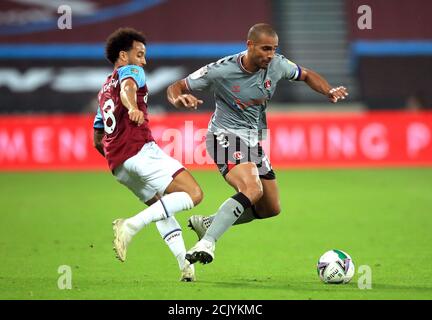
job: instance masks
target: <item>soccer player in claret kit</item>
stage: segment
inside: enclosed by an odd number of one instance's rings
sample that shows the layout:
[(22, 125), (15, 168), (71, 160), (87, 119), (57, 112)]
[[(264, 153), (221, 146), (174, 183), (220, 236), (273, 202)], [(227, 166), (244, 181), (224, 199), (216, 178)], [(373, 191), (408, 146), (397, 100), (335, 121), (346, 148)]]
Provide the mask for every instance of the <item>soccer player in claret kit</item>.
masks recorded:
[(189, 93), (211, 89), (214, 93), (216, 109), (210, 120), (206, 140), (206, 149), (229, 185), (233, 187), (237, 193), (223, 203), (215, 215), (207, 217), (193, 215), (189, 220), (189, 224), (199, 237), (198, 243), (186, 253), (186, 258), (191, 262), (209, 263), (214, 259), (215, 243), (231, 225), (247, 223), (255, 219), (262, 219), (277, 216), (281, 210), (276, 177), (269, 160), (259, 142), (265, 138), (267, 126), (265, 111), (279, 81), (283, 79), (294, 81), (304, 81), (308, 86), (327, 97), (333, 104), (349, 95), (343, 86), (332, 88), (324, 78), (315, 72), (295, 64), (276, 52), (278, 45), (278, 36), (270, 24), (255, 24), (249, 31), (247, 38), (247, 51), (223, 58), (202, 68), (169, 86), (167, 93), (168, 100), (177, 108), (196, 109), (201, 102)]
[[(108, 37), (106, 45), (106, 57), (114, 66), (113, 72), (108, 77), (98, 95), (99, 113), (95, 118), (94, 129), (95, 147), (104, 155), (113, 174), (119, 182), (127, 187), (143, 202), (147, 204), (148, 208), (127, 219), (118, 219), (113, 222), (114, 238), (114, 249), (119, 260), (125, 261), (127, 248), (134, 235), (151, 222), (155, 222), (159, 231), (177, 260), (180, 268), (182, 281), (195, 281), (194, 267), (185, 258), (186, 251), (180, 226), (173, 215), (178, 212), (192, 208), (202, 200), (202, 191), (190, 173), (183, 167), (181, 163), (165, 154), (155, 143), (150, 130), (147, 112), (148, 92), (144, 70), (146, 63), (146, 39), (140, 32), (130, 28), (120, 28)], [(103, 127), (104, 133), (100, 133)]]

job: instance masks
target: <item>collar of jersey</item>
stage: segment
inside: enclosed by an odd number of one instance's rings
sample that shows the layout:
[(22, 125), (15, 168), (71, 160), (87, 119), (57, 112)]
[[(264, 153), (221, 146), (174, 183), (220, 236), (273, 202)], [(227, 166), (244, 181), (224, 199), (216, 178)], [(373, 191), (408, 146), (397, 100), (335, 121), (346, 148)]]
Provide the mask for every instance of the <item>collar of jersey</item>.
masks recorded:
[(241, 60), (242, 58), (245, 54), (243, 53), (242, 55), (241, 53), (237, 59), (237, 62), (241, 70), (246, 73), (251, 75), (256, 73), (257, 72), (261, 71), (259, 70), (255, 72), (251, 72), (245, 69), (243, 65)]

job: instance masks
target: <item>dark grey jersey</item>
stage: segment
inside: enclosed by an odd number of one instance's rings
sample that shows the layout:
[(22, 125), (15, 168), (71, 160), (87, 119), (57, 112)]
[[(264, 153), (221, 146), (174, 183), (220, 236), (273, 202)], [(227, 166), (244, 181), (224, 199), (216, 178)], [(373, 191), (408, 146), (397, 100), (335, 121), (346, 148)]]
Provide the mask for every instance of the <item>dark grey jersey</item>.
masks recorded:
[(265, 130), (267, 126), (265, 111), (268, 103), (275, 91), (278, 81), (282, 79), (297, 80), (301, 74), (300, 67), (279, 54), (275, 55), (267, 69), (261, 69), (253, 74), (242, 67), (241, 58), (246, 51), (218, 60), (203, 67), (186, 77), (186, 84), (191, 91), (214, 90), (216, 109), (210, 120), (208, 129), (215, 134), (229, 132), (237, 135), (249, 145), (254, 145), (260, 140), (265, 138)]

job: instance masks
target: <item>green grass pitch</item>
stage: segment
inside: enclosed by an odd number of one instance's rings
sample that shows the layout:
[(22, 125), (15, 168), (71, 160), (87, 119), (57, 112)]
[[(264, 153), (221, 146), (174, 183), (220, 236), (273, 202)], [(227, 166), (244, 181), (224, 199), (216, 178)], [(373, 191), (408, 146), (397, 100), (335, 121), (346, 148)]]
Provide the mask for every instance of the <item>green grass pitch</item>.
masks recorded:
[[(143, 208), (139, 201), (107, 172), (71, 173), (0, 173), (0, 250), (1, 254), (0, 275), (0, 299), (248, 299), (432, 299), (432, 169), (382, 169), (277, 171), (283, 211), (278, 217), (233, 227), (218, 241), (214, 263), (207, 265), (197, 265), (197, 283), (181, 283), (176, 262), (153, 225), (143, 230), (134, 240), (128, 249), (128, 259), (124, 264), (117, 261), (112, 250), (112, 236), (111, 221), (116, 218), (130, 216)], [(315, 266), (320, 255), (333, 247), (344, 250), (352, 256), (356, 266), (369, 265), (372, 271), (372, 290), (362, 290), (358, 288), (359, 273), (346, 285), (325, 285), (319, 280)], [(196, 235), (185, 226), (190, 214), (210, 214), (233, 192), (216, 171), (193, 173), (204, 190), (205, 197), (201, 205), (191, 211), (178, 214), (188, 249), (196, 242)], [(72, 271), (72, 290), (58, 289), (58, 268), (63, 265), (70, 266)]]

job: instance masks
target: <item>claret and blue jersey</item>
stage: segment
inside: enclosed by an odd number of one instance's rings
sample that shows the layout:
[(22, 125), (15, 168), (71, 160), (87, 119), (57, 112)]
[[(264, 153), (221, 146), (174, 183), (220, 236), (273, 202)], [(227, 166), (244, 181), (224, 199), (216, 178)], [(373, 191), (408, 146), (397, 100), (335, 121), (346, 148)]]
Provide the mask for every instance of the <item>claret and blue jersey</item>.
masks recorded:
[[(118, 68), (117, 70), (119, 77), (120, 84), (124, 79), (130, 78), (134, 80), (138, 88), (144, 87), (146, 83), (145, 73), (143, 68), (136, 66), (132, 65), (129, 65)], [(93, 128), (98, 129), (104, 129), (104, 121), (101, 112), (99, 105), (94, 119)]]
[[(98, 95), (99, 107), (95, 117), (93, 125), (95, 129), (104, 129), (105, 133), (103, 140), (105, 156), (112, 170), (127, 159), (137, 154), (144, 144), (154, 140), (149, 129), (148, 124), (147, 106), (148, 92), (146, 84), (145, 74), (143, 68), (135, 65), (127, 65), (114, 70), (112, 74), (108, 77)], [(144, 114), (144, 122), (140, 127), (129, 120), (128, 110), (123, 106), (120, 96), (120, 89), (122, 81), (127, 79), (132, 79), (136, 84), (138, 88), (137, 95), (137, 103), (138, 107)]]
[(133, 79), (137, 85), (138, 88), (142, 88), (146, 85), (146, 80), (145, 73), (143, 68), (135, 65), (127, 65), (121, 67), (117, 69), (119, 81), (121, 82), (126, 79), (129, 78)]

